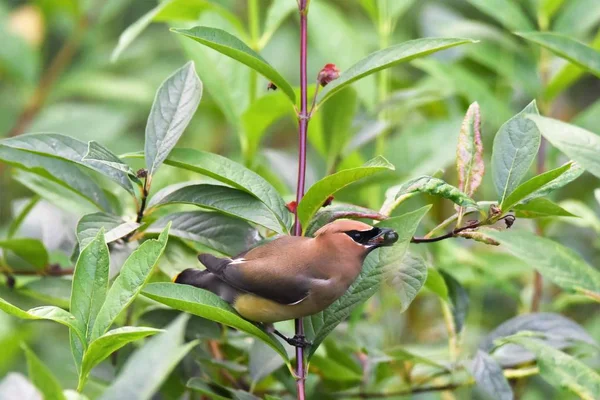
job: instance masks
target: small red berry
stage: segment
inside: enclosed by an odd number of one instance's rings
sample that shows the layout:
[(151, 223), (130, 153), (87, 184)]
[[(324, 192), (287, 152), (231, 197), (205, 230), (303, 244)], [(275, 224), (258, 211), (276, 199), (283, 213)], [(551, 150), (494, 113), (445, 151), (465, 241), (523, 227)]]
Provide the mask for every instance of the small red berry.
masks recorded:
[(297, 209), (297, 203), (296, 201), (292, 201), (287, 204), (286, 203), (286, 207), (291, 213), (295, 213)]
[(331, 63), (325, 65), (319, 73), (317, 79), (319, 84), (324, 87), (325, 86), (332, 81), (340, 77), (340, 72), (336, 65)]

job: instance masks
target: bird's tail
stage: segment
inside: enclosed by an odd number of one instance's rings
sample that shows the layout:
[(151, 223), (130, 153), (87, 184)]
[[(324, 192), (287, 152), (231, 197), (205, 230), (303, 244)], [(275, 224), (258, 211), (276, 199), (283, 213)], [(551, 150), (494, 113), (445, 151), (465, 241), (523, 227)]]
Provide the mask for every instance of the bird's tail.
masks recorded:
[(235, 298), (239, 295), (239, 291), (238, 291), (219, 278), (219, 277), (207, 270), (201, 270), (194, 268), (188, 268), (177, 275), (173, 278), (173, 282), (179, 284), (184, 284), (193, 286), (207, 290), (219, 296), (229, 303), (233, 304)]

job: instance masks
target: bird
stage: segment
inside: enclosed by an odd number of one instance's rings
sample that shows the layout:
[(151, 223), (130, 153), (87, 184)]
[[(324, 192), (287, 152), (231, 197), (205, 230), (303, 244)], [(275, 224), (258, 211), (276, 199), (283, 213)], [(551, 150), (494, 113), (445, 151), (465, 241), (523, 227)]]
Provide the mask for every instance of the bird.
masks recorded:
[[(305, 317), (322, 311), (343, 295), (360, 274), (364, 260), (370, 252), (379, 247), (393, 245), (398, 239), (398, 234), (392, 229), (376, 227), (355, 220), (339, 219), (322, 226), (312, 238), (303, 236), (282, 236), (231, 258), (221, 258), (207, 253), (198, 255), (199, 260), (207, 269), (187, 268), (173, 278), (173, 282), (193, 286), (213, 292), (231, 305), (244, 318), (251, 321), (270, 324), (275, 322)], [(296, 345), (298, 340), (293, 343), (284, 337), (290, 343)]]

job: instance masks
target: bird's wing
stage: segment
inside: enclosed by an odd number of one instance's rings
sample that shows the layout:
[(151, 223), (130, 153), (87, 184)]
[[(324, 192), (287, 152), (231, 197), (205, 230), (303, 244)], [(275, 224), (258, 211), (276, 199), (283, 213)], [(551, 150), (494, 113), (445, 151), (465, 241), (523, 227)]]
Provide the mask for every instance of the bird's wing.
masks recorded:
[(260, 259), (243, 261), (239, 259), (219, 258), (209, 254), (201, 254), (198, 258), (207, 269), (230, 285), (242, 291), (249, 293), (283, 304), (295, 304), (305, 299), (309, 294), (311, 278), (287, 269), (286, 266), (274, 266)]

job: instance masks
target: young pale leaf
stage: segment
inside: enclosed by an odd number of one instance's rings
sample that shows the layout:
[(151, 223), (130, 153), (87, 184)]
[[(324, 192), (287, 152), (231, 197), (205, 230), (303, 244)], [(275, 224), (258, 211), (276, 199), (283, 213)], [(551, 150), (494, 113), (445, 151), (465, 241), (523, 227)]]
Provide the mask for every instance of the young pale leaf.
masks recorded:
[(0, 140), (0, 147), (4, 146), (22, 150), (28, 152), (64, 160), (83, 166), (96, 171), (106, 176), (116, 182), (125, 189), (133, 194), (133, 188), (129, 179), (127, 173), (116, 169), (101, 162), (93, 160), (84, 160), (85, 155), (88, 153), (88, 144), (68, 136), (51, 133), (44, 133), (42, 134), (29, 134), (11, 138)]
[(103, 164), (118, 171), (126, 173), (131, 180), (141, 185), (141, 183), (137, 177), (136, 174), (129, 165), (125, 164), (120, 158), (98, 142), (94, 141), (90, 141), (88, 144), (88, 150), (82, 160)]
[(519, 202), (521, 204), (526, 203), (538, 198), (546, 196), (558, 189), (559, 189), (575, 180), (583, 174), (584, 170), (578, 163), (570, 162), (571, 167), (561, 175), (544, 185), (527, 196)]
[(492, 163), (493, 179), (497, 192), (500, 197), (500, 202), (503, 202), (506, 197), (511, 194), (526, 174), (537, 154), (541, 139), (540, 132), (536, 124), (526, 118), (527, 114), (538, 114), (537, 106), (534, 100), (523, 110), (505, 123), (499, 130), (494, 139), (492, 158)]
[(104, 238), (107, 243), (111, 243), (123, 237), (136, 230), (141, 224), (134, 222), (125, 222), (119, 217), (115, 215), (104, 213), (94, 213), (92, 214), (87, 214), (80, 219), (77, 225), (77, 236), (80, 248), (86, 247), (97, 235), (103, 227), (105, 231)]
[(48, 264), (48, 254), (42, 242), (36, 239), (24, 238), (11, 238), (13, 239), (0, 240), (0, 248), (14, 252), (17, 255), (33, 265), (38, 269), (44, 269)]
[(59, 382), (52, 372), (33, 352), (33, 351), (23, 344), (22, 347), (25, 353), (27, 361), (29, 378), (32, 382), (43, 395), (44, 400), (66, 400)]
[(362, 59), (345, 71), (341, 73), (340, 77), (328, 84), (319, 94), (317, 98), (318, 105), (322, 104), (332, 96), (355, 81), (379, 71), (393, 66), (399, 63), (409, 61), (419, 57), (425, 56), (435, 52), (459, 45), (477, 42), (469, 39), (445, 38), (426, 38), (413, 40), (375, 52)]
[(497, 327), (484, 338), (479, 345), (480, 349), (486, 352), (490, 352), (494, 351), (494, 356), (502, 366), (512, 366), (524, 363), (535, 359), (535, 355), (513, 344), (506, 344), (496, 349), (496, 342), (500, 339), (516, 334), (522, 331), (526, 331), (538, 333), (549, 346), (560, 349), (568, 347), (572, 345), (574, 341), (580, 341), (598, 347), (598, 343), (579, 325), (575, 322), (561, 315), (552, 313), (531, 313), (518, 316), (510, 319), (504, 322)]
[(527, 117), (535, 123), (545, 138), (554, 146), (595, 176), (600, 178), (600, 157), (597, 156), (600, 154), (600, 136), (588, 131), (570, 124), (553, 119), (536, 115), (531, 115)]
[(458, 189), (467, 195), (472, 196), (482, 182), (485, 167), (483, 160), (483, 146), (481, 136), (481, 125), (479, 104), (476, 102), (471, 104), (466, 114), (460, 131), (457, 149), (457, 165), (459, 184)]
[[(71, 162), (25, 151), (13, 148), (0, 146), (0, 160), (23, 171), (27, 171), (31, 175), (38, 175), (38, 181), (42, 180), (46, 180), (61, 186), (61, 192), (67, 192), (70, 197), (74, 194), (82, 198), (83, 202), (92, 204), (95, 209), (106, 210), (110, 210), (110, 205), (102, 189), (83, 171)], [(57, 193), (53, 193), (54, 196), (42, 196), (51, 200), (57, 197)], [(23, 184), (28, 187), (31, 186), (24, 182)]]
[(441, 271), (435, 268), (429, 268), (427, 274), (427, 278), (425, 282), (424, 286), (443, 300), (449, 302), (448, 292), (448, 288), (442, 275)]
[(559, 56), (587, 70), (593, 74), (600, 77), (600, 52), (572, 38), (555, 33), (547, 32), (522, 32), (516, 34), (543, 47), (548, 49)]
[(84, 354), (81, 369), (79, 380), (79, 389), (82, 389), (87, 379), (89, 374), (94, 367), (107, 358), (116, 351), (129, 343), (160, 332), (161, 330), (152, 328), (140, 327), (122, 327), (108, 332), (90, 343)]
[(313, 216), (322, 206), (328, 197), (332, 195), (341, 189), (359, 180), (387, 170), (394, 170), (394, 166), (381, 156), (377, 156), (360, 167), (343, 170), (322, 179), (310, 187), (298, 206), (297, 212), (299, 220), (302, 226), (306, 227)]
[(541, 376), (549, 383), (559, 388), (566, 388), (584, 400), (595, 400), (600, 392), (600, 375), (585, 364), (573, 357), (544, 343), (545, 342), (529, 337), (516, 335), (503, 339), (503, 342), (512, 343), (523, 347), (535, 353)]
[[(239, 164), (226, 158), (212, 153), (204, 152), (192, 149), (174, 149), (165, 163), (172, 166), (199, 173), (210, 177), (231, 186), (249, 193), (253, 195), (260, 200), (270, 209), (280, 222), (282, 228), (288, 231), (291, 224), (290, 212), (288, 210), (284, 201), (274, 187), (259, 175)], [(133, 154), (129, 156), (138, 158), (143, 156), (140, 154)]]
[(511, 253), (527, 262), (529, 266), (536, 269), (545, 277), (564, 289), (579, 291), (600, 302), (600, 273), (588, 264), (574, 251), (552, 240), (523, 231), (491, 231), (486, 233), (499, 242)]
[(594, 28), (600, 20), (600, 3), (594, 0), (575, 0), (566, 2), (556, 17), (552, 27), (554, 31), (567, 35), (578, 37), (586, 36), (589, 31)]
[(519, 204), (514, 207), (515, 215), (518, 218), (533, 218), (556, 217), (578, 217), (557, 204), (545, 198), (537, 198), (523, 204)]
[(93, 326), (90, 337), (90, 341), (93, 341), (104, 335), (113, 323), (116, 317), (128, 306), (132, 303), (148, 280), (153, 269), (164, 251), (167, 244), (170, 224), (163, 231), (157, 239), (151, 239), (146, 241), (131, 254), (122, 267), (120, 273), (109, 290), (105, 300), (97, 314), (96, 321)]
[(244, 221), (231, 217), (212, 212), (197, 211), (176, 213), (165, 216), (154, 223), (147, 230), (148, 233), (156, 233), (161, 232), (170, 222), (172, 225), (170, 231), (170, 235), (183, 239), (197, 242), (206, 247), (228, 256), (234, 256), (254, 246), (261, 239), (256, 229)]
[(99, 400), (150, 400), (179, 362), (199, 342), (195, 341), (184, 344), (185, 329), (189, 316), (181, 315), (167, 327), (166, 331), (149, 340), (146, 344), (134, 352), (128, 359), (116, 379), (99, 398)]
[(478, 208), (478, 204), (462, 191), (440, 179), (429, 176), (421, 176), (405, 183), (400, 186), (396, 195), (396, 199), (402, 196), (409, 195), (413, 193), (424, 193), (448, 199), (460, 206), (465, 207), (473, 207)]
[(169, 283), (153, 283), (144, 288), (143, 295), (147, 297), (176, 309), (190, 313), (237, 329), (247, 333), (263, 341), (280, 354), (283, 359), (289, 362), (286, 351), (278, 340), (273, 335), (268, 333), (251, 322), (244, 319), (226, 302), (216, 295), (211, 292), (191, 286)]
[(462, 331), (467, 316), (469, 305), (469, 297), (467, 292), (463, 286), (451, 275), (441, 269), (440, 272), (445, 282), (448, 292), (448, 297), (453, 319), (455, 332), (458, 334)]
[[(409, 244), (421, 220), (431, 206), (427, 206), (415, 211), (382, 221), (378, 226), (392, 228), (398, 233), (399, 237), (395, 245), (391, 247), (376, 249), (366, 259), (360, 274), (344, 295), (323, 311), (303, 319), (307, 338), (312, 343), (308, 355), (309, 359), (324, 339), (331, 333), (336, 326), (349, 316), (354, 308), (368, 299), (377, 291), (385, 275), (409, 266), (402, 263)], [(426, 276), (420, 269), (410, 267), (405, 271), (407, 273), (401, 286), (405, 289), (407, 303), (411, 300), (412, 293), (416, 294), (423, 284)]]
[(158, 90), (147, 122), (145, 136), (145, 149), (146, 167), (150, 175), (154, 174), (158, 168), (162, 164), (176, 144), (194, 115), (202, 97), (202, 83), (196, 73), (193, 62), (189, 62), (164, 81)]
[(254, 51), (238, 38), (223, 30), (209, 27), (199, 26), (191, 29), (172, 29), (172, 31), (185, 36), (194, 40), (244, 64), (261, 74), (272, 82), (287, 95), (291, 102), (295, 104), (296, 100), (294, 91), (291, 85), (259, 54)]
[(469, 0), (469, 2), (479, 9), (482, 12), (497, 20), (498, 21), (509, 30), (528, 30), (533, 29), (533, 25), (517, 2), (513, 2), (512, 0)]
[(109, 252), (104, 237), (104, 230), (100, 229), (95, 238), (81, 251), (74, 271), (70, 303), (70, 309), (72, 314), (76, 317), (80, 331), (85, 332), (86, 340), (83, 344), (85, 347), (90, 336), (99, 311), (105, 300), (108, 289), (109, 271)]
[(423, 286), (427, 278), (428, 269), (424, 259), (420, 255), (410, 252), (406, 252), (398, 269), (390, 271), (386, 280), (390, 285), (396, 289), (401, 304), (397, 311), (401, 313), (407, 309)]
[(203, 208), (216, 211), (229, 216), (240, 218), (249, 222), (260, 225), (281, 234), (286, 233), (273, 213), (258, 199), (252, 195), (242, 190), (220, 185), (204, 184), (194, 184), (185, 186), (175, 190), (162, 198), (156, 202), (150, 201), (148, 207), (180, 203), (196, 205)]
[(79, 328), (77, 319), (69, 312), (60, 308), (52, 306), (47, 306), (34, 308), (24, 311), (0, 298), (0, 309), (8, 314), (24, 320), (50, 320), (59, 323), (68, 327), (78, 336), (80, 340), (85, 340), (85, 335)]
[(543, 173), (528, 180), (517, 187), (511, 194), (504, 198), (503, 202), (500, 205), (501, 210), (505, 211), (509, 211), (513, 206), (522, 201), (530, 195), (551, 182), (559, 178), (563, 174), (570, 169), (572, 163), (568, 163), (560, 167)]

